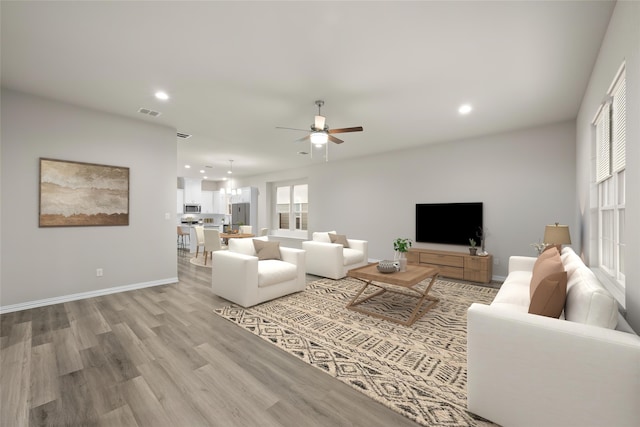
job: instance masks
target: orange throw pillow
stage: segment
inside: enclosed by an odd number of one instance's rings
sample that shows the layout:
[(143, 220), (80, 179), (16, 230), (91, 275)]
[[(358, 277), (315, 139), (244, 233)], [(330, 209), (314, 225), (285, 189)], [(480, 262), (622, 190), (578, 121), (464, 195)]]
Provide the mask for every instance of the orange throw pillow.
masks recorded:
[(531, 298), (530, 306), (528, 312), (534, 314), (555, 318), (559, 318), (564, 308), (566, 299), (567, 277), (566, 271), (552, 274), (542, 279), (535, 289)]
[(542, 280), (552, 274), (563, 272), (564, 268), (558, 251), (554, 246), (553, 248), (546, 250), (539, 256), (534, 265), (530, 285), (530, 298), (532, 298), (537, 287)]

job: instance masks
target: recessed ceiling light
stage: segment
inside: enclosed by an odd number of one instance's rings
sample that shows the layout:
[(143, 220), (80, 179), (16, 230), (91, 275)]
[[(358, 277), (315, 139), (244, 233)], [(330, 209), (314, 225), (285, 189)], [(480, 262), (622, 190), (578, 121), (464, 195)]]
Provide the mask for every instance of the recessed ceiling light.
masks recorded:
[(201, 170), (198, 172), (202, 173), (205, 173), (205, 170)]
[(208, 177), (207, 176), (203, 176), (203, 179), (208, 179)]
[(187, 164), (186, 166), (185, 164), (185, 168), (189, 169), (190, 167), (191, 169), (191, 166)]
[(162, 91), (158, 91), (155, 93), (155, 97), (160, 100), (167, 100), (169, 99), (169, 95), (166, 92)]
[(463, 104), (465, 105), (461, 105), (458, 110), (459, 113), (464, 115), (470, 113), (472, 110), (472, 106), (468, 104)]

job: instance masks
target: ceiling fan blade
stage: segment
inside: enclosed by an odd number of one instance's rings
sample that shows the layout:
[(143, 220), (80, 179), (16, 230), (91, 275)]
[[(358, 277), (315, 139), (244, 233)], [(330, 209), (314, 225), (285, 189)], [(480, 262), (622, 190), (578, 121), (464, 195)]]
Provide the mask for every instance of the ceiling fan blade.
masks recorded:
[(328, 139), (333, 142), (337, 144), (340, 144), (344, 142), (344, 141), (337, 138), (331, 135), (328, 135)]
[(354, 127), (335, 129), (331, 129), (327, 132), (330, 134), (338, 133), (353, 132), (363, 131), (363, 127), (361, 126), (357, 126), (359, 127)]
[(307, 135), (306, 136), (296, 140), (293, 142), (301, 142), (308, 141), (310, 139), (310, 135), (311, 134)]
[(306, 129), (302, 129), (286, 127), (282, 127), (276, 126), (276, 129), (281, 129), (294, 130), (307, 132), (310, 130)]

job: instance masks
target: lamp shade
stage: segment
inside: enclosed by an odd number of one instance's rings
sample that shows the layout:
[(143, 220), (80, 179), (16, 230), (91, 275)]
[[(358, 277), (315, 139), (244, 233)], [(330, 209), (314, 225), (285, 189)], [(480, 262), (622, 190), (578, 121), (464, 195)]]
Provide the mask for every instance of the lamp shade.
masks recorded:
[(316, 115), (315, 117), (314, 124), (316, 129), (320, 130), (324, 130), (326, 121), (325, 117), (320, 115)]
[(566, 225), (560, 225), (556, 222), (555, 224), (546, 226), (543, 240), (545, 244), (552, 245), (556, 245), (571, 244), (571, 240), (570, 236), (569, 227)]

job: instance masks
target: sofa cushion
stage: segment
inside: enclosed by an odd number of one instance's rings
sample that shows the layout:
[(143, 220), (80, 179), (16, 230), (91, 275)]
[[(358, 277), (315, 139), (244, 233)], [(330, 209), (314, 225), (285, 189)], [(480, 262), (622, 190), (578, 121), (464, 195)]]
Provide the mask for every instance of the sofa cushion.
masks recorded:
[(512, 271), (507, 277), (505, 281), (501, 286), (491, 305), (504, 303), (509, 304), (513, 304), (524, 308), (525, 313), (529, 307), (530, 299), (530, 290), (531, 272), (525, 271)]
[(314, 232), (312, 235), (312, 240), (320, 242), (331, 243), (330, 236), (329, 238), (329, 233), (334, 234), (336, 233), (335, 229), (334, 231), (324, 232)]
[(331, 243), (335, 243), (340, 244), (345, 248), (349, 248), (349, 245), (347, 240), (346, 235), (342, 235), (333, 233), (328, 233)]
[(241, 238), (229, 238), (229, 251), (235, 252), (251, 256), (257, 256), (257, 254), (252, 240), (261, 240), (266, 241), (269, 239), (266, 237), (260, 237), (255, 239)]
[(561, 254), (561, 258), (564, 268), (567, 273), (568, 280), (570, 280), (573, 273), (579, 268), (586, 266), (582, 260), (571, 248), (568, 247), (563, 249)]
[(293, 264), (287, 262), (276, 260), (264, 260), (258, 262), (258, 287), (265, 287), (296, 279), (297, 275), (297, 267)]
[(256, 252), (259, 260), (271, 260), (269, 259), (281, 260), (281, 255), (279, 246), (280, 242), (275, 241), (273, 242), (265, 241), (257, 239), (252, 239), (254, 246)]
[(343, 264), (345, 266), (357, 263), (364, 261), (364, 252), (360, 251), (350, 248), (343, 248)]
[(566, 270), (558, 273), (554, 273), (541, 280), (535, 289), (531, 299), (528, 312), (534, 314), (550, 317), (559, 318), (564, 308), (566, 298), (567, 278)]
[(570, 321), (612, 329), (615, 329), (618, 321), (618, 308), (617, 303), (612, 295), (604, 288), (591, 270), (587, 267), (583, 265), (577, 269), (573, 273), (568, 279), (567, 288), (567, 299), (565, 305), (565, 318)]
[(559, 253), (555, 247), (550, 249), (543, 252), (536, 261), (533, 268), (530, 284), (530, 298), (532, 299), (536, 289), (542, 280), (551, 275), (557, 273), (565, 272)]

